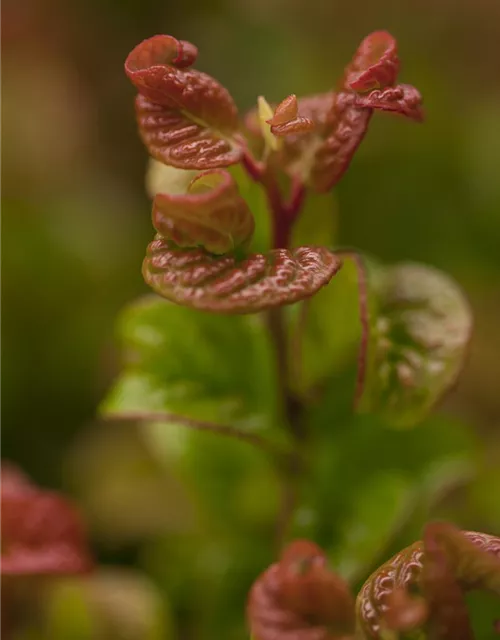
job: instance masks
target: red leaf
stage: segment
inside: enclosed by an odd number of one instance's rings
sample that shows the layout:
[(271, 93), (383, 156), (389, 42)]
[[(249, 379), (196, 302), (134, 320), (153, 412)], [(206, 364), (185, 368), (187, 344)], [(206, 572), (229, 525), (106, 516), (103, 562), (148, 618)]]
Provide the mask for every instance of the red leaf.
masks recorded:
[(338, 183), (348, 168), (355, 152), (365, 136), (372, 114), (372, 110), (367, 108), (359, 108), (356, 104), (356, 98), (355, 94), (344, 92), (334, 94), (333, 104), (328, 115), (328, 132), (323, 141), (316, 151), (309, 172), (308, 182), (317, 192), (326, 192)]
[(279, 562), (270, 566), (254, 583), (249, 595), (247, 607), (247, 615), (254, 640), (323, 640), (346, 639), (347, 635), (354, 632), (355, 619), (354, 612), (354, 601), (348, 587), (343, 580), (330, 571), (326, 565), (326, 557), (323, 551), (313, 543), (305, 540), (300, 540), (292, 543), (286, 548)]
[(422, 108), (422, 98), (420, 93), (417, 89), (410, 85), (401, 84), (394, 87), (381, 90), (374, 90), (367, 95), (359, 96), (356, 100), (356, 105), (362, 107), (394, 112), (410, 118), (418, 122), (422, 122), (424, 118), (424, 114)]
[(219, 169), (200, 174), (190, 183), (187, 194), (168, 194), (160, 193), (155, 196), (153, 206), (153, 223), (157, 231), (164, 239), (169, 240), (179, 247), (202, 247), (213, 254), (223, 254), (231, 251), (249, 241), (254, 231), (254, 219), (246, 203), (240, 195), (234, 179), (227, 171)]
[[(364, 584), (357, 598), (357, 614), (360, 627), (368, 638), (380, 639), (381, 626), (387, 612), (391, 594), (398, 589), (423, 589), (430, 608), (431, 620), (439, 620), (439, 611), (440, 601), (445, 606), (446, 593), (440, 594), (440, 590), (449, 588), (450, 600), (453, 590), (456, 597), (456, 586), (452, 586), (451, 579), (455, 580), (460, 590), (480, 589), (489, 589), (500, 595), (500, 538), (483, 533), (458, 531), (451, 525), (430, 524), (425, 533), (425, 542), (419, 541), (401, 551), (389, 560), (373, 573)], [(430, 582), (437, 579), (431, 575), (424, 576), (424, 568), (427, 562), (427, 552), (428, 548), (431, 571), (438, 571), (440, 585), (430, 586)], [(460, 600), (454, 597), (457, 619), (464, 620), (460, 607)], [(436, 554), (435, 540), (437, 536), (441, 538), (439, 544), (442, 550)], [(451, 583), (447, 587), (443, 587), (445, 579)], [(449, 575), (448, 568), (452, 573), (452, 579)]]
[[(303, 98), (294, 103), (292, 95), (280, 104), (271, 122), (274, 135), (285, 135), (280, 159), (282, 165), (291, 176), (318, 192), (327, 192), (342, 178), (366, 132), (374, 109), (396, 112), (418, 121), (423, 120), (422, 101), (419, 91), (408, 85), (393, 86), (397, 79), (399, 64), (396, 41), (389, 33), (381, 31), (369, 35), (360, 45), (341, 82), (339, 91)], [(259, 136), (258, 123), (255, 112), (250, 112), (245, 119), (245, 124), (250, 133)], [(294, 113), (301, 123), (293, 124), (281, 124), (281, 118), (287, 116), (290, 123), (294, 122)], [(302, 135), (292, 135), (296, 131)]]
[(203, 310), (226, 313), (251, 313), (272, 307), (296, 302), (313, 294), (330, 280), (341, 267), (340, 259), (324, 247), (301, 247), (291, 250), (277, 249), (264, 254), (254, 254), (241, 261), (232, 255), (216, 257), (200, 249), (177, 250), (166, 240), (159, 238), (150, 243), (143, 267), (143, 274), (146, 282), (157, 293), (173, 302)]
[(239, 161), (242, 152), (233, 136), (238, 127), (237, 110), (233, 100), (225, 88), (209, 75), (195, 70), (187, 69), (196, 59), (197, 49), (190, 43), (165, 35), (158, 35), (143, 41), (129, 55), (125, 63), (125, 71), (139, 92), (136, 102), (137, 117), (141, 136), (151, 155), (158, 160), (175, 167), (187, 169), (207, 169), (230, 165)]
[(392, 86), (396, 81), (400, 66), (397, 51), (397, 42), (390, 33), (383, 31), (378, 31), (370, 34), (361, 43), (350, 64), (346, 69), (343, 82), (344, 88), (349, 88), (359, 92), (363, 92), (385, 87)]
[(464, 592), (455, 576), (449, 559), (444, 548), (439, 539), (439, 533), (440, 525), (430, 525), (425, 529), (424, 538), (425, 562), (423, 568), (422, 585), (429, 607), (432, 636), (441, 640), (474, 640), (474, 637), (466, 604)]
[(1, 473), (2, 539), (1, 569), (2, 575), (69, 574), (88, 571), (92, 565), (82, 524), (79, 515), (70, 503), (55, 493), (41, 490), (31, 484), (23, 474), (11, 466), (3, 466)]

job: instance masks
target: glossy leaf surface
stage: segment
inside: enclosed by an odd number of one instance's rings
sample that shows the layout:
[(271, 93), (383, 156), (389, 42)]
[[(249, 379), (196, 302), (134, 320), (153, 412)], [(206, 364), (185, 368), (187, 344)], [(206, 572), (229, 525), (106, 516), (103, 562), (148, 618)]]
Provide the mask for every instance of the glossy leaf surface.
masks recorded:
[[(220, 316), (196, 311), (169, 303), (161, 298), (151, 295), (143, 298), (126, 309), (122, 315), (118, 329), (123, 350), (124, 370), (102, 406), (104, 413), (116, 415), (145, 412), (167, 412), (194, 419), (200, 419), (265, 431), (273, 428), (276, 416), (276, 383), (271, 344), (262, 318), (255, 316)], [(238, 357), (243, 344), (246, 348), (246, 359)]]
[(367, 366), (360, 406), (362, 410), (380, 413), (391, 425), (405, 427), (419, 422), (455, 381), (463, 365), (471, 332), (472, 318), (468, 303), (458, 286), (446, 275), (428, 266), (409, 263), (383, 268), (375, 268), (368, 272), (368, 295), (370, 302), (368, 311), (369, 337), (367, 348)]
[(158, 35), (143, 41), (129, 55), (125, 63), (125, 70), (129, 78), (139, 91), (136, 101), (136, 110), (141, 138), (153, 157), (166, 164), (185, 169), (206, 169), (226, 166), (238, 162), (241, 152), (233, 136), (237, 128), (237, 110), (229, 93), (215, 80), (207, 74), (188, 68), (196, 61), (197, 49), (192, 44), (166, 35)]
[(349, 65), (346, 69), (344, 79), (344, 86), (360, 93), (391, 86), (396, 82), (400, 66), (397, 49), (397, 43), (393, 36), (385, 31), (378, 31), (370, 34), (363, 40)]
[(79, 514), (67, 500), (55, 493), (39, 489), (15, 468), (8, 466), (2, 468), (1, 479), (2, 535), (1, 575), (70, 574), (88, 571), (92, 565), (83, 527)]
[[(182, 479), (199, 511), (211, 523), (215, 514), (220, 514), (220, 522), (250, 522), (275, 516), (275, 503), (271, 499), (262, 506), (259, 498), (262, 488), (260, 481), (265, 482), (268, 498), (275, 493), (275, 474), (264, 452), (238, 439), (238, 432), (258, 436), (285, 446), (285, 433), (282, 429), (278, 410), (274, 360), (268, 334), (262, 317), (256, 316), (221, 316), (200, 312), (172, 304), (158, 297), (150, 296), (128, 308), (122, 316), (119, 331), (124, 350), (124, 370), (101, 407), (106, 416), (135, 418), (143, 423), (143, 433), (151, 453), (172, 472)], [(198, 420), (208, 425), (204, 432), (189, 427), (188, 420)], [(217, 425), (225, 425), (234, 430), (229, 438), (217, 432)], [(245, 358), (240, 356), (244, 346)]]
[(181, 251), (172, 247), (168, 242), (162, 239), (157, 239), (149, 245), (143, 268), (144, 281), (158, 294), (176, 303), (202, 310), (226, 313), (251, 313), (272, 307), (296, 302), (312, 295), (328, 282), (341, 267), (340, 259), (324, 247), (300, 247), (289, 251), (284, 249), (273, 250), (265, 254), (253, 254), (239, 262), (234, 255), (215, 257), (199, 249)]
[(178, 247), (184, 248), (201, 247), (214, 254), (222, 254), (230, 252), (250, 240), (254, 229), (254, 220), (247, 204), (240, 195), (235, 181), (228, 172), (220, 169), (201, 173), (191, 181), (185, 193), (180, 194), (156, 193), (153, 205), (153, 224), (157, 231), (164, 239), (172, 242)]

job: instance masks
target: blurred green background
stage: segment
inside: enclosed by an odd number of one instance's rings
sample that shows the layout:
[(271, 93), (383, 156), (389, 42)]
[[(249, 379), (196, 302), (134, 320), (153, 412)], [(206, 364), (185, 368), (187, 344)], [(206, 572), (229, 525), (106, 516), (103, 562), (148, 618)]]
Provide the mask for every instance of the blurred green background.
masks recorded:
[(159, 32), (195, 42), (200, 51), (197, 68), (212, 74), (229, 88), (242, 112), (253, 106), (259, 93), (276, 102), (292, 92), (301, 95), (325, 91), (332, 87), (360, 41), (370, 30), (387, 29), (398, 38), (403, 66), (401, 80), (418, 86), (424, 97), (428, 120), (421, 126), (378, 115), (338, 190), (340, 242), (375, 254), (387, 261), (410, 259), (430, 263), (452, 274), (468, 293), (475, 315), (475, 331), (467, 367), (444, 408), (472, 426), (480, 441), (481, 469), (470, 484), (449, 498), (445, 513), (461, 525), (500, 534), (500, 177), (500, 3), (496, 0), (389, 0), (346, 2), (318, 0), (99, 0), (4, 0), (2, 8), (3, 85), (2, 240), (3, 259), (2, 388), (3, 411), (2, 456), (19, 464), (38, 483), (76, 495), (90, 513), (92, 540), (101, 562), (137, 568), (145, 580), (154, 562), (168, 562), (171, 555), (188, 553), (186, 538), (163, 554), (158, 538), (163, 531), (184, 531), (190, 516), (182, 490), (157, 467), (131, 427), (109, 428), (95, 424), (96, 409), (120, 366), (113, 325), (122, 306), (147, 290), (139, 272), (145, 246), (152, 236), (150, 206), (143, 187), (147, 155), (137, 136), (133, 110), (134, 91), (123, 72), (123, 61), (135, 43)]

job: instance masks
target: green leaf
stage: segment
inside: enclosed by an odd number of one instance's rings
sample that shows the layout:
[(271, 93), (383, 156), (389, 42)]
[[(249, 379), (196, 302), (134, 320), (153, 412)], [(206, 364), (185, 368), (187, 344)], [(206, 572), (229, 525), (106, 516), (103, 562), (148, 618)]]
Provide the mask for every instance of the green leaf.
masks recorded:
[(181, 481), (195, 510), (197, 518), (196, 530), (224, 531), (228, 526), (243, 535), (263, 530), (272, 537), (281, 493), (281, 480), (275, 466), (275, 461), (270, 459), (259, 450), (241, 441), (224, 437), (208, 431), (194, 431), (181, 424), (157, 421), (144, 424), (143, 429), (151, 450), (168, 470)]
[(463, 365), (471, 332), (472, 318), (469, 306), (461, 290), (448, 276), (433, 268), (424, 265), (409, 263), (382, 268), (371, 268), (368, 275), (368, 293), (371, 302), (369, 313), (369, 338), (367, 346), (367, 366), (359, 408), (363, 411), (379, 413), (390, 426), (408, 427), (420, 422), (441, 397), (454, 383)]
[[(343, 266), (337, 275), (313, 297), (303, 302), (299, 310), (289, 315), (289, 328), (288, 339), (292, 369), (291, 374), (292, 378), (291, 383), (294, 389), (305, 394), (320, 383), (325, 382), (331, 375), (341, 371), (356, 361), (361, 337), (361, 326), (359, 308), (359, 278), (358, 267), (354, 258), (342, 255)], [(354, 399), (354, 388), (351, 395)]]
[(351, 493), (350, 512), (342, 521), (340, 535), (329, 555), (336, 572), (349, 581), (353, 581), (361, 577), (364, 571), (368, 571), (390, 542), (393, 535), (405, 522), (410, 513), (416, 497), (415, 486), (404, 473), (385, 471), (375, 475), (367, 482), (358, 487), (355, 492)]
[(276, 372), (270, 339), (262, 318), (258, 316), (220, 316), (196, 311), (175, 305), (155, 296), (146, 296), (127, 308), (119, 321), (118, 330), (124, 353), (124, 369), (102, 405), (102, 410), (107, 416), (146, 411), (162, 411), (193, 419), (210, 420), (264, 434), (278, 432)]
[[(147, 422), (143, 427), (151, 450), (171, 472), (184, 482), (204, 522), (209, 523), (218, 513), (218, 523), (267, 524), (275, 517), (280, 486), (274, 468), (263, 452), (241, 441), (210, 432), (210, 422), (215, 432), (221, 424), (238, 432), (264, 439), (282, 447), (286, 445), (286, 432), (281, 426), (274, 360), (270, 340), (263, 318), (259, 316), (218, 316), (177, 306), (151, 295), (129, 307), (123, 315), (119, 327), (121, 338), (125, 348), (124, 370), (101, 407), (106, 416), (137, 416)], [(194, 430), (183, 424), (187, 420), (197, 420), (209, 425), (206, 433)], [(267, 486), (266, 500), (258, 501), (263, 477)]]
[[(416, 430), (389, 430), (380, 416), (353, 413), (352, 402), (354, 376), (350, 373), (334, 377), (323, 390), (322, 398), (309, 409), (308, 422), (311, 428), (312, 438), (308, 458), (311, 462), (308, 481), (301, 496), (300, 516), (309, 523), (304, 530), (325, 548), (333, 548), (344, 535), (344, 520), (355, 518), (352, 505), (381, 473), (402, 476), (407, 479), (415, 493), (411, 509), (401, 524), (404, 528), (395, 531), (394, 535), (399, 547), (407, 543), (410, 528), (410, 539), (420, 536), (421, 523), (428, 518), (437, 501), (453, 488), (469, 479), (476, 463), (478, 444), (473, 431), (460, 421), (439, 415), (428, 418)], [(303, 527), (298, 526), (294, 529), (300, 532)]]

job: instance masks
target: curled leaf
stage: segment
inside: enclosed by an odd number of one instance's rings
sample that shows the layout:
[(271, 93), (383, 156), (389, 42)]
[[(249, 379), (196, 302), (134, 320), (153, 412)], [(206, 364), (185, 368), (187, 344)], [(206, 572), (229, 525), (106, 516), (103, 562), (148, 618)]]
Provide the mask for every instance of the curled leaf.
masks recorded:
[(397, 43), (393, 36), (385, 31), (378, 31), (370, 34), (362, 41), (350, 64), (346, 69), (344, 79), (344, 86), (358, 92), (364, 92), (391, 86), (395, 83), (399, 72), (400, 64), (397, 53)]
[[(444, 548), (439, 539), (439, 530), (444, 526), (446, 531), (449, 526), (436, 523), (426, 527), (424, 534), (424, 542), (425, 560), (422, 575), (422, 588), (425, 594), (429, 608), (429, 625), (432, 637), (442, 640), (474, 640), (474, 637), (466, 605), (464, 592), (454, 574), (453, 568)], [(465, 538), (457, 531), (458, 536), (465, 542)]]
[(420, 591), (426, 600), (429, 611), (429, 620), (425, 623), (439, 633), (439, 625), (452, 624), (455, 618), (462, 626), (450, 627), (457, 635), (433, 635), (440, 640), (451, 640), (468, 639), (472, 636), (457, 634), (468, 631), (468, 619), (462, 592), (472, 589), (483, 589), (492, 591), (500, 595), (500, 538), (483, 533), (459, 531), (449, 524), (433, 523), (426, 527), (423, 542), (419, 541), (401, 551), (375, 571), (365, 583), (359, 593), (356, 606), (360, 638), (382, 639), (381, 633), (394, 592), (402, 588), (406, 592)]
[(298, 112), (298, 104), (296, 96), (293, 94), (283, 100), (276, 108), (272, 117), (265, 122), (271, 126), (271, 132), (277, 136), (282, 136), (292, 134), (297, 134), (310, 132), (315, 126), (312, 120), (304, 116), (300, 116)]
[(446, 275), (428, 266), (411, 263), (384, 268), (372, 268), (365, 274), (368, 302), (365, 306), (369, 331), (368, 340), (363, 345), (362, 361), (367, 363), (364, 378), (360, 382), (361, 396), (359, 406), (361, 410), (381, 414), (389, 424), (402, 427), (410, 426), (420, 421), (455, 381), (463, 365), (471, 333), (472, 317), (468, 303), (458, 286)]
[[(399, 69), (396, 40), (387, 32), (376, 32), (365, 38), (345, 72), (339, 91), (300, 99), (297, 106), (302, 118), (312, 121), (314, 128), (306, 135), (296, 136), (286, 135), (282, 151), (283, 161), (289, 173), (318, 192), (326, 192), (340, 180), (349, 166), (355, 152), (365, 135), (374, 109), (396, 112), (418, 121), (422, 121), (421, 97), (418, 91), (409, 85), (399, 85), (393, 88)], [(247, 119), (247, 126), (252, 130), (252, 119), (250, 115)], [(292, 108), (287, 104), (286, 109)]]
[(209, 252), (216, 254), (227, 253), (250, 240), (254, 230), (254, 219), (246, 203), (239, 194), (237, 186), (233, 178), (227, 171), (218, 169), (205, 172), (200, 174), (192, 180), (185, 194), (176, 194), (158, 193), (155, 197), (153, 207), (153, 223), (160, 236), (175, 243), (178, 247), (203, 247)]
[(208, 169), (231, 165), (239, 161), (241, 152), (234, 135), (238, 126), (236, 105), (227, 90), (209, 75), (189, 68), (196, 60), (197, 50), (191, 43), (180, 41), (168, 35), (158, 35), (144, 41), (132, 50), (125, 62), (126, 74), (139, 91), (136, 101), (136, 110), (141, 138), (152, 156), (165, 164), (184, 169)]
[(173, 302), (204, 310), (226, 313), (251, 313), (272, 307), (296, 302), (313, 294), (330, 280), (341, 267), (340, 259), (324, 247), (300, 247), (292, 250), (276, 249), (264, 254), (253, 254), (239, 262), (234, 255), (213, 256), (201, 249), (176, 249), (166, 240), (158, 238), (149, 245), (147, 255), (143, 264), (143, 275), (146, 282), (157, 293)]
[(316, 545), (306, 540), (298, 540), (291, 543), (284, 551), (279, 562), (270, 566), (254, 583), (249, 595), (247, 607), (247, 615), (252, 634), (255, 640), (299, 640), (304, 639), (331, 640), (344, 638), (355, 630), (354, 602), (347, 584), (327, 568), (325, 553)]
[(14, 467), (4, 466), (1, 472), (2, 542), (1, 565), (2, 575), (24, 575), (80, 573), (89, 570), (92, 564), (86, 542), (83, 527), (78, 514), (71, 504), (57, 494), (39, 489)]
[(422, 122), (424, 117), (422, 106), (422, 98), (420, 92), (414, 87), (410, 85), (400, 84), (400, 85), (382, 90), (375, 90), (366, 95), (360, 96), (356, 99), (357, 106), (364, 107), (397, 113), (405, 116), (418, 122)]

